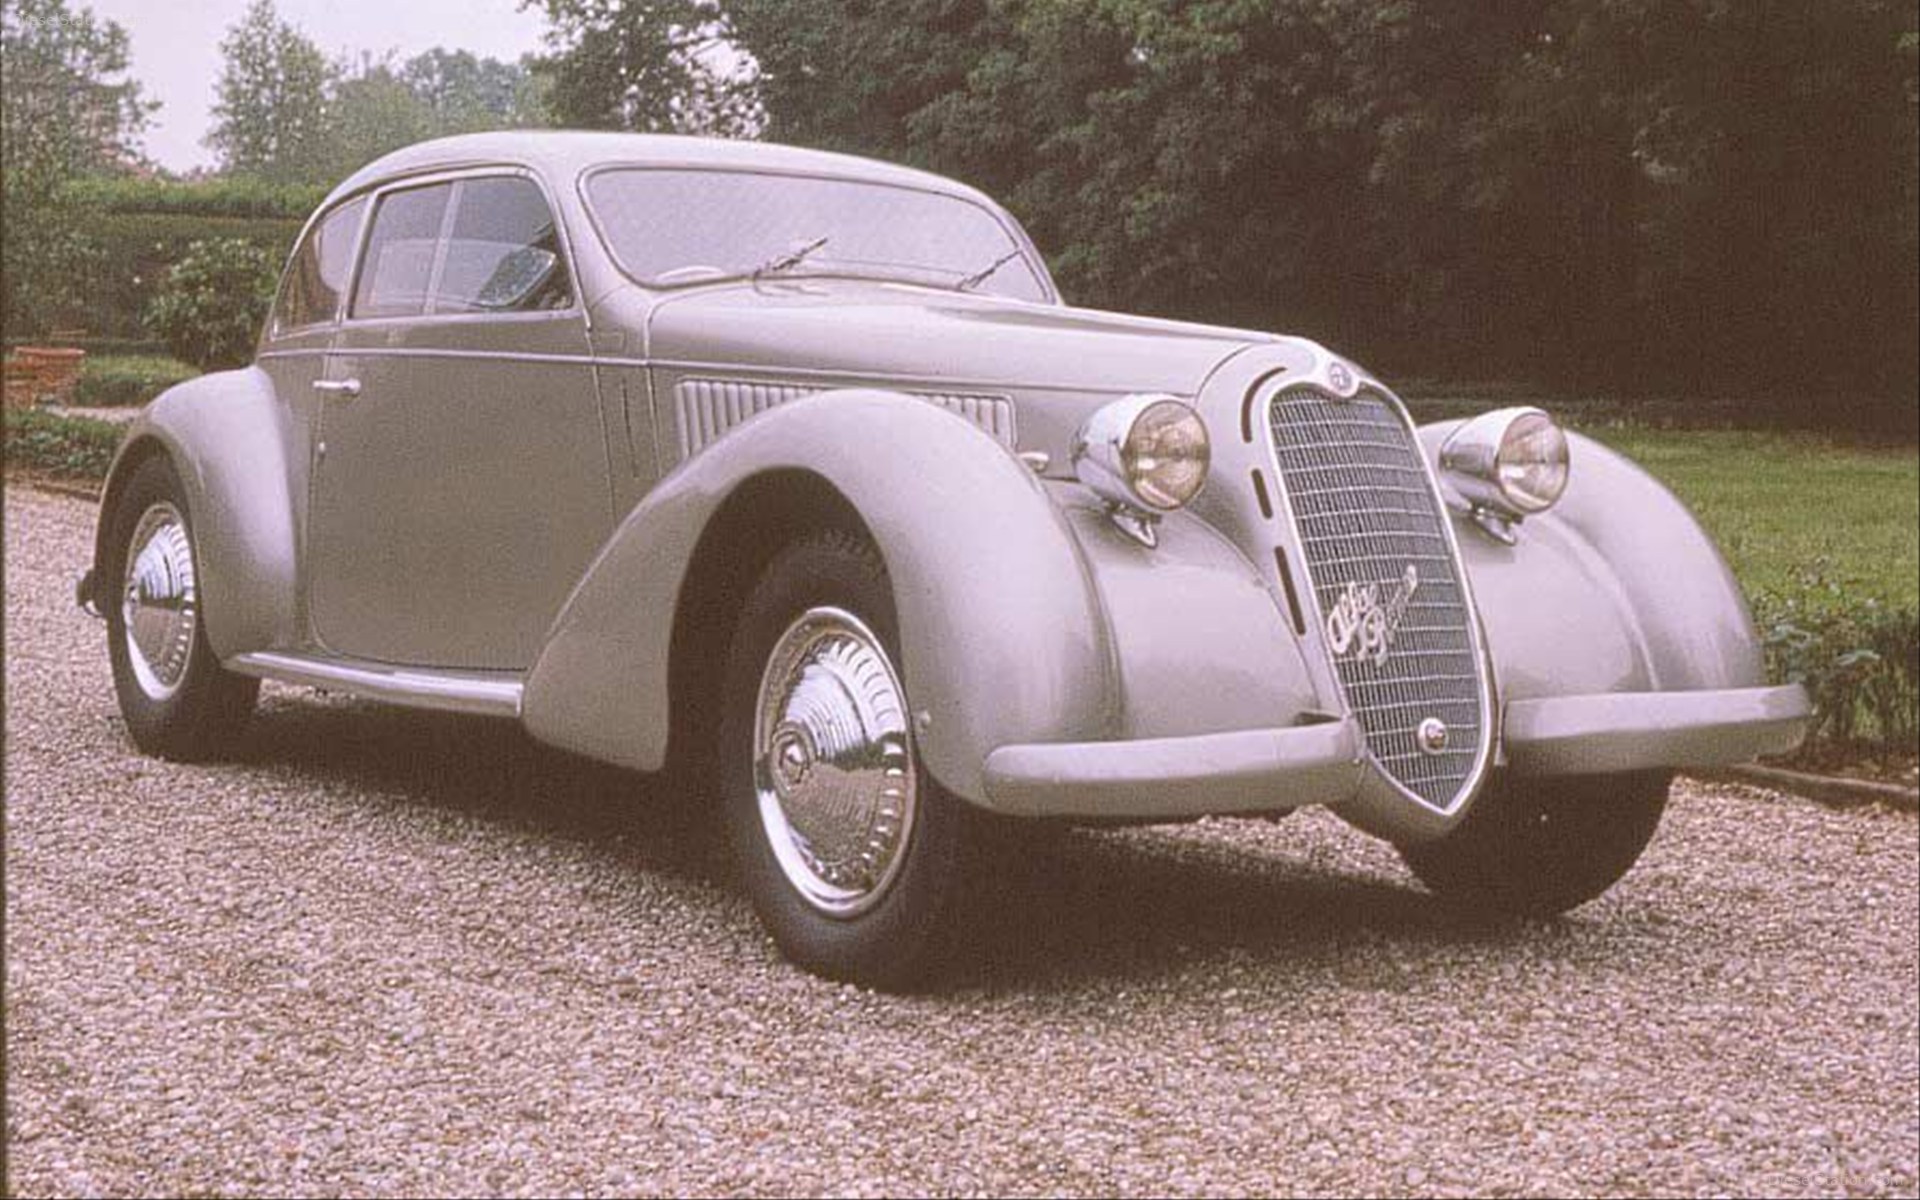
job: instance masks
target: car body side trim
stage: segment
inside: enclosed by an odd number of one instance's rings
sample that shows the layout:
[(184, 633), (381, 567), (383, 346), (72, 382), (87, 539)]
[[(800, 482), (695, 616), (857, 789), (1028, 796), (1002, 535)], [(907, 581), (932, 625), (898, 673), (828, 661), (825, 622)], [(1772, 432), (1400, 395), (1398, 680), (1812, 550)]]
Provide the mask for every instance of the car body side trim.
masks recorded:
[(365, 347), (336, 345), (327, 353), (334, 358), (384, 357), (391, 358), (432, 358), (573, 364), (585, 367), (595, 365), (601, 361), (586, 353), (571, 354), (525, 351), (498, 351), (421, 347)]
[(234, 672), (282, 682), (342, 692), (411, 707), (501, 717), (518, 718), (524, 686), (518, 673), (442, 671), (395, 667), (361, 661), (273, 652), (252, 652), (236, 655), (223, 665)]
[(1065, 382), (982, 380), (936, 375), (909, 375), (853, 370), (825, 369), (765, 364), (738, 364), (586, 354), (564, 355), (519, 352), (397, 346), (393, 347), (335, 347), (328, 349), (269, 350), (258, 353), (258, 359), (322, 355), (462, 358), (513, 361), (569, 362), (608, 368), (653, 369), (708, 375), (717, 373), (774, 380), (798, 379), (817, 380), (842, 386), (866, 384), (1001, 394), (1014, 390), (1067, 392), (1088, 395), (1128, 395), (1128, 389), (1116, 387), (1093, 387)]

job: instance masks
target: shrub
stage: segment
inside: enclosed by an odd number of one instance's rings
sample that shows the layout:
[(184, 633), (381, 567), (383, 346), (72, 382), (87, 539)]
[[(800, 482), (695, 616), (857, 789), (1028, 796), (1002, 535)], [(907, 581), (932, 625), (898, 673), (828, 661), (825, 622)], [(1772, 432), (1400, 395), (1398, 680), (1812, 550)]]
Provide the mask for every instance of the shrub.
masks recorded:
[(194, 242), (168, 272), (159, 294), (147, 310), (147, 326), (166, 342), (174, 356), (202, 368), (234, 366), (247, 361), (270, 306), (276, 282), (276, 260), (259, 246), (241, 239), (223, 238)]
[(9, 467), (18, 465), (56, 475), (89, 480), (103, 479), (111, 463), (123, 429), (103, 421), (68, 417), (33, 409), (9, 409), (5, 416), (5, 459)]
[(1791, 594), (1761, 593), (1752, 604), (1773, 679), (1806, 686), (1815, 708), (1814, 723), (1801, 757), (1816, 760), (1867, 755), (1886, 758), (1909, 757), (1920, 751), (1920, 612), (1887, 606), (1872, 598), (1856, 599), (1829, 578), (1825, 561), (1818, 561), (1804, 573)]
[(143, 405), (172, 385), (198, 375), (199, 371), (190, 365), (168, 357), (152, 355), (126, 355), (108, 356), (90, 355), (83, 364), (72, 404), (84, 407), (116, 407)]

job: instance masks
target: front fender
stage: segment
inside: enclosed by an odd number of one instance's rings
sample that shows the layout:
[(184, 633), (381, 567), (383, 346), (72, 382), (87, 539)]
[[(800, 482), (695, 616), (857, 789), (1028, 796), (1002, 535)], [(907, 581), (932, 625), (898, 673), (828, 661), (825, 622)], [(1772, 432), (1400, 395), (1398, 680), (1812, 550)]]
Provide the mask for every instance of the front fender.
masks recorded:
[[(1503, 702), (1612, 693), (1685, 692), (1759, 687), (1765, 683), (1764, 659), (1739, 586), (1716, 546), (1682, 502), (1635, 463), (1589, 438), (1569, 432), (1571, 467), (1567, 491), (1554, 509), (1521, 524), (1515, 546), (1502, 545), (1461, 521), (1459, 540), (1485, 629)], [(1459, 422), (1422, 426), (1421, 437), (1430, 458)]]
[(924, 762), (945, 786), (973, 800), (983, 799), (982, 764), (993, 748), (1013, 742), (1082, 740), (1104, 733), (1115, 703), (1111, 648), (1103, 617), (1071, 529), (1036, 477), (1001, 445), (963, 418), (911, 397), (869, 389), (808, 396), (759, 415), (671, 473), (625, 518), (566, 603), (526, 679), (522, 715), (528, 730), (546, 742), (614, 763), (652, 771), (665, 764), (670, 726), (669, 662), (678, 607), (691, 559), (710, 520), (738, 487), (767, 472), (803, 470), (827, 482), (859, 513), (887, 564), (898, 612), (903, 667)]
[(193, 531), (203, 625), (215, 654), (223, 659), (244, 652), (294, 644), (297, 640), (295, 511), (293, 483), (289, 476), (290, 421), (265, 372), (253, 367), (201, 376), (164, 391), (129, 425), (104, 486), (94, 554), (95, 600), (110, 586), (100, 575), (118, 496), (132, 470), (155, 451), (171, 458), (182, 485)]

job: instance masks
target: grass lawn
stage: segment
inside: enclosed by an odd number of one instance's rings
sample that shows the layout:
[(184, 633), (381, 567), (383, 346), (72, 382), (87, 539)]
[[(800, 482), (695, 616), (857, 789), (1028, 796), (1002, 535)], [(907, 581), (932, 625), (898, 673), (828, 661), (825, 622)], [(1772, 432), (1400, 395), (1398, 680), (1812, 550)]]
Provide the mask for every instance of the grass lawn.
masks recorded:
[(72, 402), (75, 407), (118, 407), (143, 405), (172, 385), (197, 376), (200, 372), (194, 367), (163, 355), (89, 355), (83, 362), (77, 388)]
[(1920, 450), (1913, 446), (1881, 448), (1853, 445), (1811, 434), (1728, 430), (1674, 430), (1605, 424), (1581, 431), (1637, 461), (1681, 497), (1718, 541), (1748, 592), (1796, 593), (1803, 575), (1824, 556), (1824, 574), (1856, 598), (1872, 597), (1891, 607), (1912, 608), (1920, 604)]

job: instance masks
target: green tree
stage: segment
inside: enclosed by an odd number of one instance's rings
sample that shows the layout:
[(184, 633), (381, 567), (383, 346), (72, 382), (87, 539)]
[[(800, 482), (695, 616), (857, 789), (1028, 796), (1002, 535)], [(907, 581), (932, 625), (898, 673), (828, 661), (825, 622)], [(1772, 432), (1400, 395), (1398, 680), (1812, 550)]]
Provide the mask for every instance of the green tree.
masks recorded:
[(324, 178), (339, 179), (383, 154), (420, 141), (446, 135), (540, 124), (543, 117), (539, 86), (525, 66), (435, 48), (395, 66), (392, 55), (380, 59), (364, 54), (358, 64), (336, 64), (328, 94), (328, 119), (324, 134)]
[(727, 18), (716, 0), (528, 0), (544, 12), (550, 24), (547, 55), (535, 61), (535, 70), (551, 81), (546, 103), (559, 124), (589, 128), (745, 136), (757, 129), (759, 120), (750, 79), (743, 77)]
[(276, 182), (316, 182), (325, 180), (336, 159), (328, 147), (329, 95), (336, 70), (311, 40), (279, 17), (271, 0), (254, 0), (239, 23), (232, 27), (220, 45), (224, 61), (213, 112), (215, 123), (206, 143), (219, 155), (223, 169)]
[(324, 163), (323, 178), (337, 181), (385, 153), (444, 133), (433, 110), (388, 62), (363, 58), (357, 69), (337, 67), (329, 95), (327, 124), (320, 161)]
[(126, 77), (128, 38), (123, 28), (86, 10), (71, 11), (62, 0), (0, 0), (0, 161), (0, 213), (5, 225), (0, 322), (9, 334), (83, 319), (84, 280), (95, 255), (84, 235), (86, 208), (68, 196), (66, 185), (78, 176), (119, 169), (137, 157), (139, 136), (156, 105), (143, 99), (139, 85)]
[(509, 63), (464, 51), (452, 51), (436, 47), (407, 60), (399, 70), (399, 77), (432, 112), (436, 130), (444, 134), (492, 129), (538, 127), (547, 123), (544, 98), (545, 83), (524, 63)]
[(906, 161), (957, 175), (1000, 195), (1033, 230), (1076, 300), (1295, 330), (1344, 346), (1388, 369), (1514, 374), (1582, 384), (1768, 389), (1816, 420), (1853, 394), (1901, 398), (1909, 432), (1920, 371), (1916, 334), (1916, 46), (1914, 5), (1883, 0), (1535, 0), (1474, 6), (1429, 0), (850, 0), (727, 0), (728, 30), (754, 61), (769, 137)]

